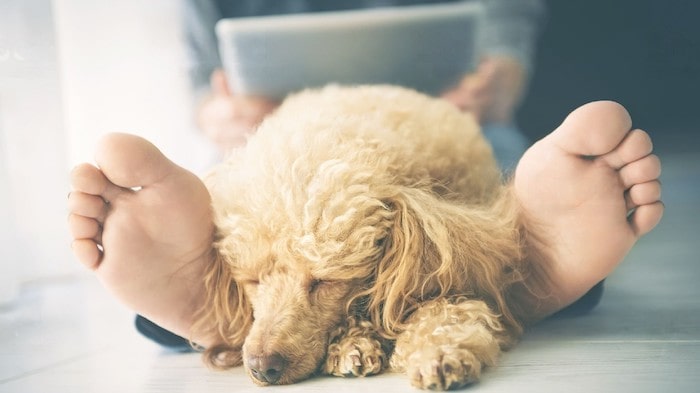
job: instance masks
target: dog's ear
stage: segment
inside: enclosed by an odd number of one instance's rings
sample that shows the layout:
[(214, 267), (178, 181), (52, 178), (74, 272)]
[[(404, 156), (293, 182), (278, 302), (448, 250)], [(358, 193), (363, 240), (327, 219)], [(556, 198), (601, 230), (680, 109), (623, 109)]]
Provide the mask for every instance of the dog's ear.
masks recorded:
[(393, 226), (384, 244), (384, 253), (376, 268), (371, 286), (364, 294), (368, 299), (367, 305), (371, 320), (388, 335), (392, 336), (403, 330), (404, 319), (423, 301), (437, 297), (466, 295), (482, 297), (497, 308), (497, 312), (508, 314), (503, 287), (518, 279), (517, 263), (522, 259), (516, 211), (509, 196), (498, 198), (490, 204), (469, 206), (440, 196), (429, 190), (417, 188), (406, 187), (384, 203), (395, 212)]
[(219, 369), (231, 368), (242, 364), (242, 347), (248, 332), (253, 322), (253, 316), (252, 308), (243, 291), (232, 275), (230, 266), (225, 257), (214, 250), (213, 262), (209, 266), (205, 278), (206, 301), (197, 316), (193, 329), (199, 337), (209, 337), (215, 343), (204, 348), (203, 356), (206, 363), (211, 367)]

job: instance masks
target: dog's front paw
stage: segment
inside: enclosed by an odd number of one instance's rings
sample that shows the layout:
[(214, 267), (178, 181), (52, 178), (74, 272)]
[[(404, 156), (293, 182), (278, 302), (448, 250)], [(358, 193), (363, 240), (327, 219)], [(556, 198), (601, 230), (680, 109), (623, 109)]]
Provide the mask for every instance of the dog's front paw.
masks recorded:
[(379, 341), (375, 339), (361, 336), (356, 336), (352, 337), (344, 337), (340, 341), (329, 346), (327, 358), (325, 363), (324, 370), (327, 374), (346, 377), (351, 376), (365, 376), (378, 374), (383, 370), (386, 363), (386, 356)]
[(409, 358), (406, 365), (406, 370), (412, 385), (421, 389), (438, 390), (445, 390), (456, 389), (477, 381), (481, 371), (481, 363), (470, 350), (455, 348), (433, 348), (413, 353)]

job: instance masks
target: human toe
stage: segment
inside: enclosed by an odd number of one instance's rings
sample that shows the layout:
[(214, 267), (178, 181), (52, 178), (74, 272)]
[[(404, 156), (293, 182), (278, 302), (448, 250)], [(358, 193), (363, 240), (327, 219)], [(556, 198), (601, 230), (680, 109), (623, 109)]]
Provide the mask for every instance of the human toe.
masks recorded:
[(661, 183), (657, 180), (633, 185), (628, 191), (625, 196), (628, 210), (643, 205), (651, 204), (661, 200)]
[(101, 235), (101, 225), (97, 220), (75, 214), (70, 214), (68, 220), (68, 224), (71, 235), (75, 239), (92, 239), (99, 242)]
[(650, 204), (638, 206), (631, 214), (628, 219), (633, 230), (637, 236), (643, 236), (652, 230), (660, 221), (664, 212), (664, 204), (660, 201)]
[(644, 130), (636, 129), (629, 132), (620, 144), (611, 152), (601, 157), (605, 161), (612, 167), (616, 169), (619, 169), (630, 163), (650, 155), (653, 149), (653, 144), (649, 135)]
[(599, 156), (610, 152), (619, 145), (631, 128), (631, 119), (629, 114), (623, 106), (613, 101), (596, 101), (584, 105), (571, 112), (560, 126), (551, 134), (558, 146), (567, 153), (584, 156)]
[(70, 182), (73, 190), (86, 194), (97, 196), (101, 196), (108, 200), (118, 193), (122, 192), (121, 188), (113, 184), (109, 181), (101, 170), (90, 164), (84, 163), (74, 167), (70, 174)]
[(119, 133), (113, 133), (105, 136), (98, 143), (95, 160), (107, 179), (119, 187), (126, 188), (144, 187), (159, 182), (180, 168), (162, 154), (154, 145), (145, 139), (135, 135)]
[(80, 262), (88, 268), (93, 270), (97, 268), (102, 257), (102, 253), (97, 243), (91, 239), (75, 239), (72, 244), (72, 249), (73, 253), (78, 260)]
[(74, 191), (69, 194), (68, 201), (68, 211), (73, 214), (103, 221), (107, 210), (107, 206), (104, 199), (98, 195), (92, 195), (78, 191)]
[(619, 174), (623, 185), (625, 189), (628, 189), (634, 185), (653, 181), (659, 178), (661, 173), (661, 164), (659, 159), (655, 154), (650, 154), (641, 159), (637, 160), (626, 165), (619, 170)]

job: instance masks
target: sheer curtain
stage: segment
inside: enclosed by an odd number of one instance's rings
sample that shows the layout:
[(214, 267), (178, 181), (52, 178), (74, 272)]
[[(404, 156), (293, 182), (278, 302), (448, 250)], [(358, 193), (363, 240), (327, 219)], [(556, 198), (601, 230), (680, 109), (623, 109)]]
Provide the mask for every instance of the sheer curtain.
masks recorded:
[(177, 163), (198, 173), (203, 172), (214, 160), (215, 155), (210, 145), (199, 136), (192, 125), (191, 105), (186, 86), (184, 53), (181, 41), (177, 2), (170, 0), (2, 0), (0, 4), (0, 191), (0, 303), (10, 299), (20, 283), (44, 277), (79, 274), (83, 271), (72, 258), (66, 224), (66, 196), (69, 190), (68, 175), (70, 168), (79, 162), (91, 160), (95, 144), (102, 134), (115, 131), (139, 134), (151, 140)]

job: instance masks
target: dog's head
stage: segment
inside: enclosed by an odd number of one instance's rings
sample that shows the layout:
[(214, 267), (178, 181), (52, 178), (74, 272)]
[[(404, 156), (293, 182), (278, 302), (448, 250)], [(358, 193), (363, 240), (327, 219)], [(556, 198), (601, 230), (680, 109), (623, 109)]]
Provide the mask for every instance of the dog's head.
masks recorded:
[(298, 381), (313, 374), (325, 357), (331, 332), (344, 320), (351, 302), (367, 285), (385, 251), (385, 243), (394, 222), (395, 212), (370, 184), (371, 174), (362, 175), (342, 161), (330, 160), (319, 166), (303, 190), (283, 190), (284, 186), (278, 183), (272, 193), (256, 184), (241, 184), (231, 189), (231, 200), (216, 202), (218, 237), (216, 243), (219, 265), (215, 274), (210, 274), (210, 308), (218, 308), (219, 338), (229, 345), (210, 351), (213, 362), (221, 361), (223, 355), (217, 349), (236, 351), (236, 344), (242, 344), (242, 354), (234, 356), (223, 363), (241, 361), (255, 382), (261, 384), (284, 384)]
[(286, 384), (302, 380), (315, 373), (325, 358), (331, 333), (348, 315), (348, 311), (360, 308), (381, 332), (390, 336), (399, 332), (405, 319), (421, 301), (431, 298), (461, 294), (479, 296), (504, 305), (499, 295), (503, 265), (489, 265), (494, 259), (515, 260), (516, 253), (507, 241), (489, 244), (470, 234), (483, 230), (497, 231), (502, 222), (495, 220), (482, 228), (450, 203), (439, 200), (430, 191), (404, 187), (385, 188), (380, 192), (357, 184), (328, 194), (321, 192), (306, 201), (294, 215), (293, 202), (280, 210), (272, 207), (261, 210), (244, 209), (219, 222), (220, 238), (217, 247), (231, 278), (225, 291), (238, 293), (238, 302), (223, 303), (229, 313), (252, 313), (253, 319), (248, 326), (237, 326), (230, 321), (245, 319), (228, 317), (224, 329), (232, 329), (237, 335), (246, 332), (241, 359), (251, 377), (258, 384)]

